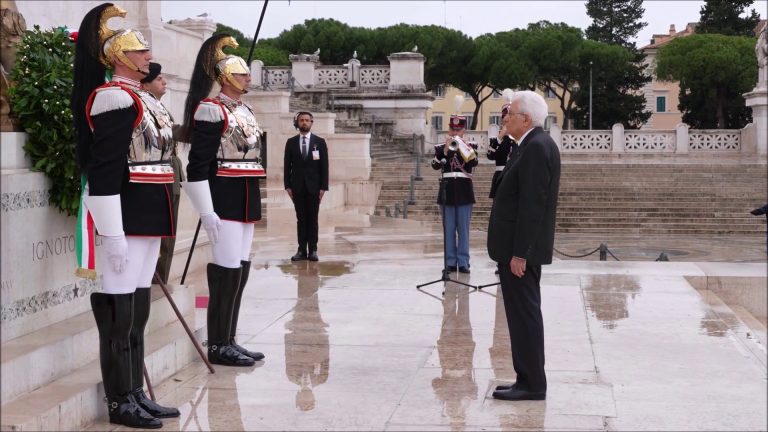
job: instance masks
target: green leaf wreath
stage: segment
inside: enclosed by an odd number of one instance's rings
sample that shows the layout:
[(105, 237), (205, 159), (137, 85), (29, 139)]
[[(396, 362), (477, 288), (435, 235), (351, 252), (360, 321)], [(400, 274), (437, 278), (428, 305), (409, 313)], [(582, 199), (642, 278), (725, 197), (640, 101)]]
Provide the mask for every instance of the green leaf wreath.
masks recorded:
[(33, 30), (26, 32), (18, 47), (18, 52), (12, 73), (9, 94), (12, 111), (28, 135), (24, 150), (31, 158), (33, 170), (43, 172), (51, 182), (49, 201), (61, 211), (71, 215), (78, 214), (80, 187), (75, 151), (76, 147), (72, 115), (69, 105), (73, 82), (73, 64), (75, 45), (67, 31), (62, 28), (43, 31), (36, 25)]

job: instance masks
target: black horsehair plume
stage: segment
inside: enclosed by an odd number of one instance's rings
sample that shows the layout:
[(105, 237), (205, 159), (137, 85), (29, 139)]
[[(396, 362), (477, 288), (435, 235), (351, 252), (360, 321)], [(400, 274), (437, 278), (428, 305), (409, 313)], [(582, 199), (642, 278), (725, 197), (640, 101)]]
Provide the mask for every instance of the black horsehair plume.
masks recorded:
[(184, 119), (180, 134), (179, 140), (188, 144), (191, 139), (191, 129), (195, 111), (200, 101), (208, 96), (216, 79), (215, 67), (218, 42), (222, 39), (231, 36), (228, 34), (215, 34), (203, 43), (197, 56), (192, 76), (190, 82), (190, 87), (187, 98), (185, 102)]
[(93, 135), (86, 118), (86, 104), (89, 96), (97, 88), (105, 83), (106, 68), (99, 60), (101, 48), (99, 32), (101, 16), (105, 9), (113, 5), (112, 3), (105, 3), (96, 7), (86, 14), (80, 26), (77, 39), (75, 53), (73, 85), (71, 96), (70, 107), (73, 115), (76, 140), (76, 151), (79, 168), (81, 172), (85, 172), (90, 157), (91, 147), (93, 143)]

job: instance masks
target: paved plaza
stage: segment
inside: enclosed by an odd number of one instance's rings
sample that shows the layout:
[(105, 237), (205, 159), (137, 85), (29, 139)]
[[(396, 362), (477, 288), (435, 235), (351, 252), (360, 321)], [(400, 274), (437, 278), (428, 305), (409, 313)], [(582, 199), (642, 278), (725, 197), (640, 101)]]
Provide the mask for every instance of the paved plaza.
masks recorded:
[[(475, 290), (453, 283), (436, 283), (417, 290), (415, 285), (441, 278), (442, 242), (434, 224), (374, 217), (369, 227), (324, 226), (321, 231), (320, 262), (289, 262), (294, 249), (291, 230), (280, 233), (257, 229), (251, 275), (246, 290), (237, 340), (247, 348), (264, 352), (267, 359), (250, 368), (217, 367), (212, 375), (198, 360), (154, 388), (160, 402), (181, 409), (180, 419), (164, 420), (166, 430), (766, 430), (766, 369), (765, 330), (755, 332), (715, 296), (695, 290), (689, 281), (716, 265), (678, 262), (625, 262), (559, 261), (543, 269), (542, 296), (549, 387), (546, 401), (504, 402), (491, 398), (494, 386), (515, 380), (503, 305), (496, 286)], [(473, 232), (471, 275), (451, 274), (464, 282), (477, 285), (495, 282), (494, 269), (484, 250), (485, 233)], [(764, 244), (759, 239), (738, 242), (747, 252), (730, 256), (730, 260), (758, 262), (740, 265), (738, 272), (765, 272)], [(727, 249), (728, 241), (717, 239), (697, 245), (692, 249)], [(199, 296), (207, 296), (203, 273), (189, 277)], [(576, 238), (557, 242), (562, 249), (578, 247)], [(91, 425), (90, 430), (115, 429), (104, 421)], [(197, 309), (198, 328), (205, 321), (205, 309)]]

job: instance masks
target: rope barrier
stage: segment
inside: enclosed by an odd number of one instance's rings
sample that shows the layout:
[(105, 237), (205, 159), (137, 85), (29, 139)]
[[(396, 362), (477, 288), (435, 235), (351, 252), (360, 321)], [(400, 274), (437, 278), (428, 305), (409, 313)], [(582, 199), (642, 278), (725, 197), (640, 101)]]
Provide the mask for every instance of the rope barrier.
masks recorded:
[(591, 255), (600, 250), (600, 246), (596, 248), (592, 251), (588, 253), (581, 255), (570, 255), (565, 253), (561, 251), (556, 248), (553, 248), (555, 252), (559, 253), (561, 255), (571, 258), (582, 258)]

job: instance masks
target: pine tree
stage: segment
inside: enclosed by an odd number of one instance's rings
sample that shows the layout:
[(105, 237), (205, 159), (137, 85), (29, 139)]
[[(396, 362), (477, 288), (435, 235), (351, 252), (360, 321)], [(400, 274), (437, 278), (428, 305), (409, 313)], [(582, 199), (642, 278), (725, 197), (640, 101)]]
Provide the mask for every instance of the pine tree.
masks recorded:
[(747, 11), (745, 10), (754, 3), (753, 0), (706, 0), (700, 11), (700, 21), (696, 29), (696, 33), (711, 33), (734, 36), (743, 36), (754, 37), (754, 30), (760, 19), (759, 15), (753, 8), (746, 18), (740, 16)]
[(587, 13), (593, 20), (592, 24), (585, 30), (586, 38), (596, 41), (610, 44), (619, 45), (634, 49), (636, 44), (631, 41), (648, 23), (641, 21), (644, 11), (641, 0), (587, 0), (586, 5)]

